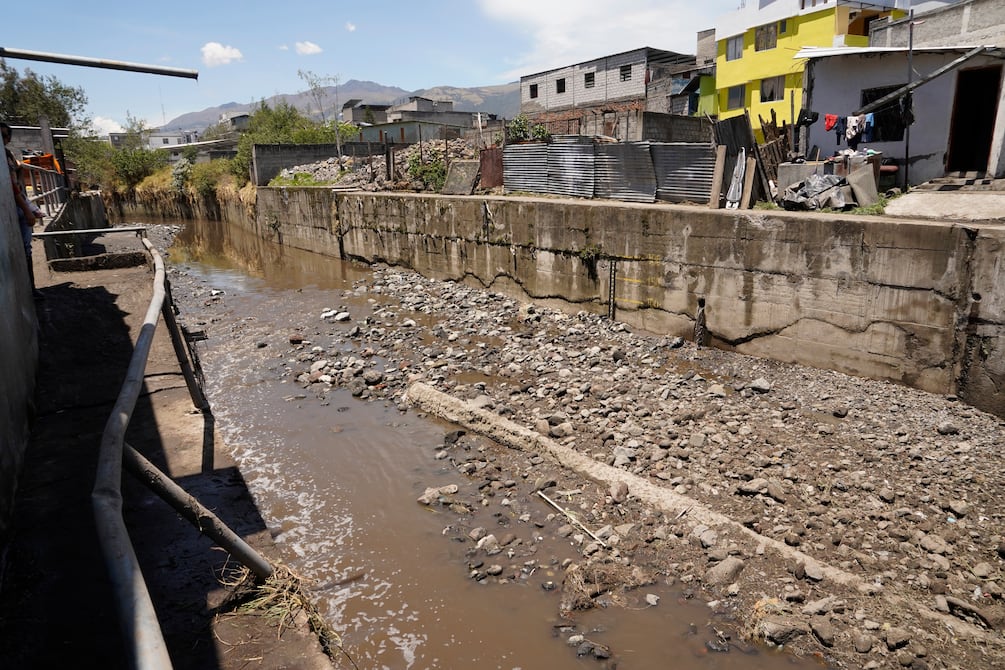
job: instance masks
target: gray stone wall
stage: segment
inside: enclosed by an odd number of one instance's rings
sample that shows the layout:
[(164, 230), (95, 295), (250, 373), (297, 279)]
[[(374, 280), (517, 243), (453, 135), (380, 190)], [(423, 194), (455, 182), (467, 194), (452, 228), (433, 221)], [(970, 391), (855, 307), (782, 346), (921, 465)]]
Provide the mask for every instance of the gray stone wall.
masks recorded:
[(256, 144), (253, 148), (251, 180), (256, 185), (265, 185), (284, 168), (311, 163), (338, 156), (338, 148), (336, 144), (292, 145), (288, 144), (266, 145)]
[[(913, 46), (917, 48), (947, 46), (975, 46), (984, 45), (1005, 46), (1005, 3), (1000, 0), (966, 0), (959, 3), (928, 12), (916, 14), (913, 35)], [(909, 39), (909, 20), (905, 18), (897, 21), (878, 23), (870, 30), (870, 45), (877, 47), (907, 47)]]
[(477, 283), (530, 298), (557, 300), (570, 307), (606, 311), (613, 262), (617, 319), (658, 333), (686, 336), (690, 330), (698, 296), (707, 298), (708, 325), (718, 346), (757, 356), (898, 382), (935, 393), (956, 393), (972, 404), (1005, 417), (1005, 268), (997, 261), (1005, 244), (1005, 230), (868, 217), (812, 216), (783, 212), (705, 210), (692, 207), (638, 205), (523, 198), (420, 196), (412, 194), (334, 194), (328, 189), (259, 189), (256, 221), (244, 224), (287, 245), (329, 254), (407, 266), (430, 276)]

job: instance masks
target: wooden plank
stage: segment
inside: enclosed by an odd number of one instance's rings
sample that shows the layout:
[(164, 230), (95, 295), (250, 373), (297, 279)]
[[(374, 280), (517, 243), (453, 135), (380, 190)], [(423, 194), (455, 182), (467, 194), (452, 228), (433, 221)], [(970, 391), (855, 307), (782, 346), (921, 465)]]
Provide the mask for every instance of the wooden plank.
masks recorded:
[(746, 168), (744, 176), (743, 194), (740, 203), (739, 209), (750, 209), (753, 199), (752, 194), (754, 186), (754, 178), (757, 165), (757, 160), (752, 157), (746, 159)]
[(727, 147), (719, 144), (716, 148), (716, 156), (713, 179), (708, 207), (716, 209), (721, 208), (721, 195)]

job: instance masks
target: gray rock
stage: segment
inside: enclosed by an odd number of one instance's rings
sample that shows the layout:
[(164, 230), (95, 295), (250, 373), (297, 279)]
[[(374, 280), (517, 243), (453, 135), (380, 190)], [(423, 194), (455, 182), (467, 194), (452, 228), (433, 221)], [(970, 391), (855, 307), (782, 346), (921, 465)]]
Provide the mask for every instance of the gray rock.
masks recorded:
[(767, 393), (772, 389), (772, 385), (769, 381), (762, 377), (759, 377), (750, 383), (748, 387), (752, 390), (758, 393)]
[(853, 635), (852, 641), (854, 648), (858, 653), (865, 654), (870, 652), (874, 645), (875, 639), (873, 636), (863, 633), (857, 633)]
[(993, 568), (988, 562), (982, 562), (975, 565), (970, 571), (977, 577), (981, 579), (988, 579), (993, 573)]
[(896, 627), (892, 627), (886, 631), (885, 640), (888, 649), (891, 650), (899, 649), (905, 646), (910, 642), (911, 636), (907, 630)]
[(945, 539), (938, 535), (932, 534), (927, 534), (921, 539), (920, 546), (930, 553), (940, 555), (946, 554), (949, 550), (949, 546)]
[(836, 628), (830, 622), (823, 618), (816, 618), (810, 621), (811, 630), (815, 637), (826, 647), (833, 647), (836, 635)]
[(776, 645), (785, 645), (801, 635), (805, 635), (808, 631), (806, 625), (802, 622), (779, 616), (769, 616), (761, 620), (757, 625), (757, 632), (760, 637)]
[(806, 615), (819, 615), (824, 614), (830, 611), (833, 604), (836, 600), (836, 596), (829, 596), (824, 598), (807, 603), (802, 609), (802, 613)]
[(959, 428), (949, 421), (941, 422), (937, 427), (937, 432), (941, 435), (954, 435), (959, 433)]
[(728, 584), (736, 580), (745, 565), (744, 560), (734, 557), (729, 557), (724, 560), (711, 567), (706, 573), (704, 581), (710, 585), (717, 585)]
[(753, 495), (765, 492), (767, 490), (769, 483), (767, 479), (763, 478), (755, 478), (748, 481), (744, 482), (739, 485), (736, 492), (746, 495)]
[(435, 487), (427, 488), (421, 496), (417, 500), (418, 502), (426, 505), (430, 505), (438, 501), (443, 497), (449, 496), (455, 494), (459, 491), (459, 487), (455, 484), (439, 487)]

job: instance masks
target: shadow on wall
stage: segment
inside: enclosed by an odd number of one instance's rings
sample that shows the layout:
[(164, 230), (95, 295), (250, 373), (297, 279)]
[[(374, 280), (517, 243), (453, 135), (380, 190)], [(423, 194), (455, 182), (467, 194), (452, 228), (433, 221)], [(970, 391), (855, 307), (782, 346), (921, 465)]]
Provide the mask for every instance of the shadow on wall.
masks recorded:
[(0, 396), (6, 400), (0, 404), (0, 550), (7, 545), (15, 490), (29, 436), (29, 422), (32, 415), (38, 347), (35, 308), (29, 285), (26, 262), (19, 230), (11, 188), (0, 188), (0, 312), (4, 315), (0, 322)]

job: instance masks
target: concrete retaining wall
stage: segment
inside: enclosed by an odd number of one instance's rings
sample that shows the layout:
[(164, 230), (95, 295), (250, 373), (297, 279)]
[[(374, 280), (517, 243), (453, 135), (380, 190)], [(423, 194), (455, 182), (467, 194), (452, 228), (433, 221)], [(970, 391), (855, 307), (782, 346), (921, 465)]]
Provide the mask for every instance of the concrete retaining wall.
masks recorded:
[(15, 491), (29, 436), (29, 423), (32, 411), (38, 351), (36, 317), (27, 274), (27, 266), (16, 216), (12, 190), (8, 187), (0, 188), (0, 315), (0, 392), (0, 491), (0, 555), (7, 540)]
[(322, 253), (409, 266), (429, 276), (477, 283), (494, 289), (606, 312), (613, 264), (617, 319), (658, 333), (689, 336), (698, 296), (707, 298), (708, 323), (716, 345), (747, 354), (898, 382), (936, 393), (956, 393), (974, 405), (1005, 416), (1005, 297), (1004, 230), (944, 223), (768, 211), (729, 212), (688, 207), (621, 204), (527, 198), (420, 196), (412, 194), (334, 194), (328, 189), (263, 189), (258, 190), (257, 219), (244, 224), (285, 244)]

